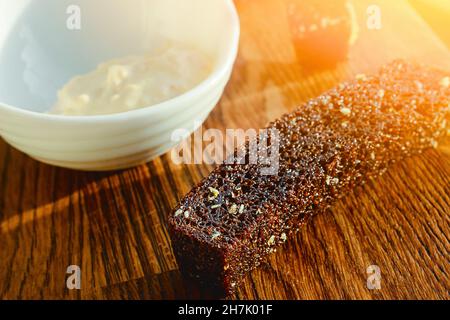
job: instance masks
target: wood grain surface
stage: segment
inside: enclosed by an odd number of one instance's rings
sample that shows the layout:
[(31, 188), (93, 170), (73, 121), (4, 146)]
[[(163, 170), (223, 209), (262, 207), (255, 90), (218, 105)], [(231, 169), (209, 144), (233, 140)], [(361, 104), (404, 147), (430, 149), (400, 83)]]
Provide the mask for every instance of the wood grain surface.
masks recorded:
[[(175, 165), (168, 154), (140, 167), (118, 172), (100, 173), (77, 172), (44, 165), (13, 149), (0, 140), (0, 299), (150, 299), (205, 298), (209, 296), (181, 278), (172, 250), (166, 227), (166, 216), (179, 199), (212, 169), (207, 165)], [(270, 257), (269, 261), (250, 275), (233, 299), (449, 299), (450, 288), (450, 154), (446, 145), (438, 150), (432, 150), (393, 166), (382, 178), (371, 181), (337, 203), (328, 213), (318, 216), (283, 247)], [(204, 128), (260, 128), (273, 119), (357, 73), (374, 71), (381, 65), (395, 58), (408, 58), (450, 69), (450, 53), (406, 1), (373, 0), (382, 8), (382, 29), (369, 31), (366, 26), (366, 11), (369, 1), (353, 0), (360, 27), (359, 38), (352, 48), (348, 60), (331, 69), (308, 72), (297, 60), (286, 16), (288, 3), (296, 0), (236, 0), (242, 23), (241, 48), (231, 80), (221, 101), (206, 122)], [(66, 284), (68, 265), (80, 265), (82, 290), (67, 290)], [(366, 285), (367, 277), (366, 269), (370, 265), (379, 265), (381, 272), (381, 290), (369, 290)]]

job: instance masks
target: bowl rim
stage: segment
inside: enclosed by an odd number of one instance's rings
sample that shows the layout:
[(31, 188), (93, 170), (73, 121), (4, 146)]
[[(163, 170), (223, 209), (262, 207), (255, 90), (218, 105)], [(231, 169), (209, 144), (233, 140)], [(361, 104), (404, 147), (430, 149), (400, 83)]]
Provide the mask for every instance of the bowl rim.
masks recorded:
[(231, 32), (228, 38), (229, 44), (227, 48), (228, 52), (224, 53), (224, 58), (219, 59), (219, 63), (209, 75), (201, 82), (189, 91), (170, 99), (157, 104), (152, 105), (132, 110), (117, 113), (100, 115), (78, 116), (70, 116), (38, 112), (24, 109), (7, 104), (0, 101), (0, 108), (23, 117), (32, 118), (43, 121), (71, 123), (112, 122), (120, 121), (124, 119), (137, 118), (157, 112), (169, 108), (173, 105), (178, 105), (202, 95), (205, 91), (219, 83), (229, 70), (233, 66), (237, 56), (239, 47), (240, 31), (240, 25), (239, 16), (233, 0), (223, 0), (230, 16), (231, 20)]

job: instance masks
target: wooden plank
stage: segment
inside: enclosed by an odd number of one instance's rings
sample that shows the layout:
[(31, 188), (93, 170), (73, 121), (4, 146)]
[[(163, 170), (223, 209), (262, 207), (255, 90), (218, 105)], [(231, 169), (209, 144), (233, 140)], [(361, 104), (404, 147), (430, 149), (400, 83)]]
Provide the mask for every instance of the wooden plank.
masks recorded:
[[(166, 227), (166, 215), (181, 197), (212, 169), (207, 165), (175, 165), (167, 154), (146, 165), (124, 171), (105, 173), (85, 173), (51, 167), (37, 162), (0, 142), (0, 299), (26, 298), (145, 299), (208, 297), (208, 293), (199, 291), (191, 284), (183, 282), (173, 255)], [(443, 152), (432, 150), (395, 166), (381, 178), (370, 182), (339, 202), (329, 213), (317, 217), (261, 267), (253, 272), (236, 295), (230, 298), (288, 299), (345, 298), (371, 299), (412, 298), (448, 298), (450, 289), (450, 197), (450, 155)], [(402, 57), (450, 68), (449, 51), (404, 0), (354, 1), (360, 27), (359, 39), (351, 49), (349, 59), (335, 68), (316, 72), (306, 72), (297, 60), (286, 18), (288, 4), (294, 0), (236, 0), (242, 23), (242, 39), (240, 52), (232, 78), (220, 103), (205, 123), (205, 128), (259, 128), (280, 115), (357, 73), (374, 71), (381, 65), (395, 58)], [(369, 4), (378, 4), (382, 10), (382, 30), (369, 30), (365, 27), (366, 9)], [(67, 265), (81, 265), (82, 290), (68, 291), (65, 285)], [(381, 267), (382, 289), (373, 291), (366, 288), (366, 268), (373, 263)]]

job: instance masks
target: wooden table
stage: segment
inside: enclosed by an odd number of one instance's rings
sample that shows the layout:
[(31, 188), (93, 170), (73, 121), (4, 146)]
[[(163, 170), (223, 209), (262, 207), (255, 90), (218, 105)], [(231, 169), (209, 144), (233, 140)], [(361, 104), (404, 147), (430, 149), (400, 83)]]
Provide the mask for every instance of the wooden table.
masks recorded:
[[(4, 299), (123, 299), (195, 298), (208, 296), (182, 280), (172, 251), (166, 225), (166, 215), (184, 194), (212, 169), (206, 165), (174, 165), (168, 154), (135, 169), (118, 172), (100, 173), (77, 172), (44, 165), (0, 142), (0, 297)], [(289, 299), (351, 299), (450, 298), (450, 156), (445, 146), (439, 150), (432, 150), (395, 166), (381, 178), (367, 184), (337, 203), (329, 213), (317, 217), (292, 240), (270, 257), (269, 261), (249, 276), (234, 298)], [(205, 124), (205, 128), (258, 128), (296, 106), (357, 73), (374, 71), (382, 64), (398, 57), (410, 58), (450, 68), (449, 51), (404, 0), (369, 1), (379, 4), (382, 10), (382, 30), (368, 30), (365, 23), (368, 1), (354, 1), (360, 25), (360, 37), (351, 50), (348, 61), (331, 70), (306, 72), (297, 61), (286, 17), (288, 0), (236, 0), (242, 23), (242, 40), (240, 52), (232, 78), (221, 101)], [(81, 269), (81, 290), (67, 290), (66, 284), (68, 265), (79, 265)], [(366, 285), (367, 277), (366, 269), (370, 265), (379, 265), (381, 272), (381, 290), (369, 290)]]

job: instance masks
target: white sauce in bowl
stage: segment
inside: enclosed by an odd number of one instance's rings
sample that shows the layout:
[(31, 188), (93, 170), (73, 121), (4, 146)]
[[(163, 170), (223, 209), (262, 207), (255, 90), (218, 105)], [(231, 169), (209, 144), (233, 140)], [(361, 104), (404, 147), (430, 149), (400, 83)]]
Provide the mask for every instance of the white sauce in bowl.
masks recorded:
[(156, 53), (142, 56), (131, 56), (112, 60), (99, 65), (97, 69), (85, 75), (75, 77), (66, 84), (58, 93), (58, 100), (51, 113), (71, 116), (86, 115), (100, 115), (118, 113), (154, 105), (180, 95), (192, 89), (206, 79), (212, 68), (210, 59), (203, 53), (190, 47), (172, 43)]

